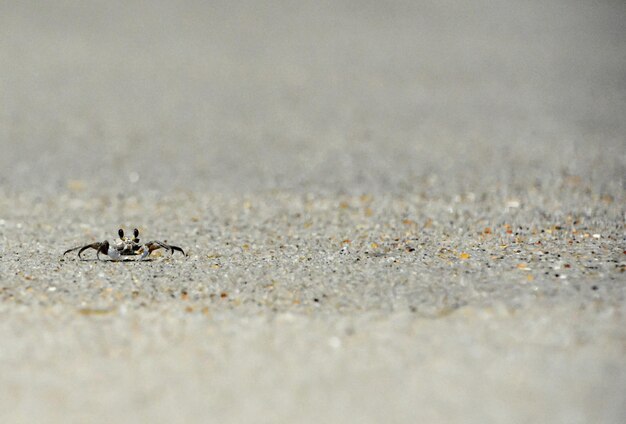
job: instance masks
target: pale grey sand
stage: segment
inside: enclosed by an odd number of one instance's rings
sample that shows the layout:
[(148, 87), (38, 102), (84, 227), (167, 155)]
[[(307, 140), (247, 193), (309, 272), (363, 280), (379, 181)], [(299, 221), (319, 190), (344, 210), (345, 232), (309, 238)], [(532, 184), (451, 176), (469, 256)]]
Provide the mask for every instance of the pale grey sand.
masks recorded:
[[(626, 67), (625, 6), (619, 2), (311, 2), (186, 2), (4, 2), (0, 13), (0, 422), (489, 422), (618, 423), (626, 421), (626, 207)], [(141, 238), (167, 240), (186, 249), (189, 257), (161, 255), (148, 262), (95, 261), (93, 250), (82, 261), (61, 252), (78, 244), (114, 238), (119, 227), (141, 229)]]

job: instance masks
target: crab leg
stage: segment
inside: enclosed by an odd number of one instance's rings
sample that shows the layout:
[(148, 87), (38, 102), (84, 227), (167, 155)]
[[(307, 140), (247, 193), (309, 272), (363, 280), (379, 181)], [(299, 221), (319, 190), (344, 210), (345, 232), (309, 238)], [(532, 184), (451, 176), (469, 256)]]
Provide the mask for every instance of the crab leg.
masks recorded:
[(152, 251), (162, 248), (168, 249), (172, 255), (175, 251), (179, 251), (185, 256), (186, 256), (182, 248), (173, 245), (169, 245), (163, 242), (159, 241), (150, 241), (144, 245), (144, 251), (141, 258), (142, 260), (146, 258)]
[(86, 250), (91, 248), (97, 251), (97, 256), (99, 260), (99, 253), (109, 254), (109, 244), (107, 240), (103, 242), (98, 242), (82, 246), (75, 247), (68, 250), (63, 253), (63, 256), (73, 251), (78, 250), (78, 257), (82, 260), (81, 254)]

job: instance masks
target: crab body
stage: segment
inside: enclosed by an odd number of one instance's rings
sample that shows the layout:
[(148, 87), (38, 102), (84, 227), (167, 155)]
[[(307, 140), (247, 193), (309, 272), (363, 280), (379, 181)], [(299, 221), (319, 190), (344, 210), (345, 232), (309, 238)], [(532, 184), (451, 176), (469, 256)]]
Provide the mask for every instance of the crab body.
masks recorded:
[(171, 254), (178, 251), (185, 255), (183, 249), (177, 246), (167, 244), (166, 242), (156, 240), (145, 243), (140, 243), (138, 228), (133, 230), (133, 237), (125, 237), (123, 229), (118, 229), (119, 238), (111, 243), (107, 240), (77, 247), (69, 249), (63, 253), (63, 255), (78, 250), (78, 257), (82, 259), (81, 255), (85, 250), (92, 249), (96, 250), (96, 255), (99, 260), (101, 254), (107, 255), (113, 260), (122, 260), (131, 257), (140, 256), (140, 260), (144, 260), (154, 251), (163, 248), (170, 251)]

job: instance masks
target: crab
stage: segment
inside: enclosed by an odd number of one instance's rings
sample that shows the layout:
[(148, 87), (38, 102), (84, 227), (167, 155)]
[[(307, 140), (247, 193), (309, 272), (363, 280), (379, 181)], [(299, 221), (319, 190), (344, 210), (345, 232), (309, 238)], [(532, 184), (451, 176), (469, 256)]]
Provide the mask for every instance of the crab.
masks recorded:
[(100, 261), (100, 253), (107, 255), (113, 260), (122, 260), (129, 257), (141, 255), (140, 260), (146, 259), (152, 252), (161, 248), (168, 249), (173, 256), (175, 251), (179, 251), (186, 257), (184, 250), (177, 246), (167, 244), (166, 241), (150, 241), (146, 243), (140, 244), (139, 231), (136, 227), (133, 231), (133, 237), (125, 237), (123, 229), (118, 230), (119, 239), (110, 244), (108, 240), (103, 241), (76, 247), (66, 250), (63, 254), (63, 256), (70, 252), (78, 250), (78, 257), (82, 259), (81, 255), (85, 250), (90, 249), (96, 250), (96, 256)]

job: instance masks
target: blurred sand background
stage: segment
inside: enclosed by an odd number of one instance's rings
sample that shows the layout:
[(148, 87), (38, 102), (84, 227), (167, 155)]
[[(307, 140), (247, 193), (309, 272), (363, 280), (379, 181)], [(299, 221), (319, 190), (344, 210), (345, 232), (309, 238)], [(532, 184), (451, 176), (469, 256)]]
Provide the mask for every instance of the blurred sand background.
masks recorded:
[[(0, 3), (0, 422), (611, 422), (626, 421), (625, 215), (626, 155), (626, 5), (618, 1), (417, 1), (277, 2), (164, 1), (7, 1)], [(144, 239), (166, 239), (189, 250), (189, 258), (161, 256), (144, 263), (83, 262), (59, 256), (67, 247), (114, 237), (118, 227), (140, 227)]]

